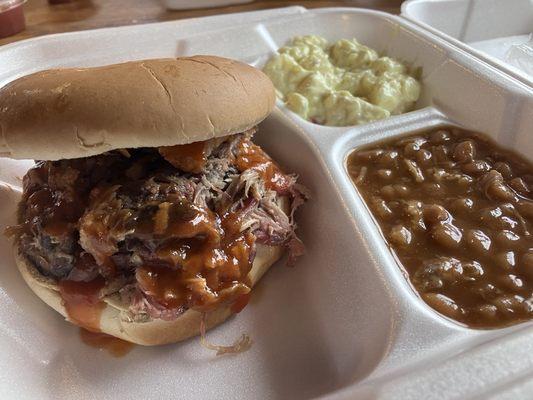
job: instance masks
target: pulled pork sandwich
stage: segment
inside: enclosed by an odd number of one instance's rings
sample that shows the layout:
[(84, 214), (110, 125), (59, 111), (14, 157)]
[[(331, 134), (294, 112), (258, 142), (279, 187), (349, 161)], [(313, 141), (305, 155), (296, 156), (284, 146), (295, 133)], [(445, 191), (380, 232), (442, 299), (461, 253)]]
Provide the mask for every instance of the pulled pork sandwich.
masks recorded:
[(18, 225), (7, 229), (14, 239), (17, 265), (27, 284), (42, 300), (75, 324), (145, 346), (182, 341), (222, 322), (245, 307), (252, 287), (287, 248), (291, 264), (304, 248), (294, 232), (293, 212), (305, 198), (294, 175), (286, 174), (252, 139), (256, 126), (273, 110), (276, 93), (270, 80), (257, 69), (232, 60), (204, 55), (187, 58), (147, 60), (95, 68), (50, 70), (23, 77), (0, 89), (0, 152), (4, 157), (39, 159), (23, 178), (23, 192), (18, 215)]

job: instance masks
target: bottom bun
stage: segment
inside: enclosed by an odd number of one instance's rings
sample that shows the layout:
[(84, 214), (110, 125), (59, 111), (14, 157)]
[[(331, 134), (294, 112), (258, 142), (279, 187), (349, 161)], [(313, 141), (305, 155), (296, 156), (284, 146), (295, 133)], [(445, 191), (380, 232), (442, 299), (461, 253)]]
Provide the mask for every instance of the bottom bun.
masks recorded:
[[(115, 299), (109, 298), (103, 298), (106, 304), (102, 311), (100, 318), (100, 328), (102, 332), (139, 345), (157, 345), (178, 342), (199, 334), (202, 317), (202, 313), (192, 310), (188, 310), (174, 320), (170, 321), (155, 319), (145, 322), (134, 322), (128, 317), (127, 306), (119, 305)], [(53, 280), (45, 277), (17, 251), (15, 259), (18, 268), (27, 284), (39, 298), (66, 318), (70, 322), (57, 286)], [(270, 267), (274, 263), (280, 258), (283, 252), (283, 248), (279, 246), (271, 246), (257, 245), (257, 250), (253, 265), (248, 277), (253, 287)], [(217, 326), (233, 314), (230, 306), (222, 306), (205, 314), (205, 324), (207, 329)]]
[[(176, 319), (171, 321), (156, 319), (149, 320), (145, 322), (136, 322), (132, 320), (128, 311), (129, 305), (120, 301), (117, 295), (103, 298), (105, 304), (100, 316), (100, 331), (127, 341), (142, 345), (157, 345), (178, 342), (200, 334), (200, 328), (203, 317), (205, 320), (205, 328), (210, 329), (220, 324), (233, 314), (231, 310), (231, 305), (222, 306), (205, 314), (192, 310), (187, 310)], [(67, 321), (72, 322), (69, 318), (55, 280), (43, 276), (17, 249), (15, 253), (16, 264), (24, 279), (33, 292), (47, 304), (65, 317)], [(252, 287), (257, 283), (268, 269), (282, 256), (283, 246), (267, 246), (258, 244), (256, 248), (256, 255), (248, 277)], [(287, 197), (283, 196), (278, 199), (278, 204), (287, 215), (289, 208), (289, 202)]]

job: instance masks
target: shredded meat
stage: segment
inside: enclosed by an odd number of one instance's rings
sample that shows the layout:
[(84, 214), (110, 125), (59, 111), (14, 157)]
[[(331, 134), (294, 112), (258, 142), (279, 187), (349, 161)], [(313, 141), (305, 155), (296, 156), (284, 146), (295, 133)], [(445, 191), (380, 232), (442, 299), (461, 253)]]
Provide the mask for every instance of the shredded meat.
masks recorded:
[[(247, 276), (255, 256), (256, 243), (273, 246), (285, 246), (289, 251), (289, 263), (303, 253), (303, 245), (295, 234), (294, 211), (307, 197), (306, 190), (296, 183), (296, 176), (286, 174), (257, 146), (251, 143), (251, 132), (199, 143), (155, 149), (125, 149), (83, 159), (37, 163), (24, 178), (24, 193), (19, 212), (18, 241), (21, 251), (44, 275), (57, 279), (84, 282), (103, 277), (107, 282), (105, 293), (118, 292), (129, 301), (131, 319), (175, 319), (189, 307), (205, 313), (220, 304), (232, 304), (250, 292)], [(288, 215), (282, 210), (285, 198), (291, 207)]]

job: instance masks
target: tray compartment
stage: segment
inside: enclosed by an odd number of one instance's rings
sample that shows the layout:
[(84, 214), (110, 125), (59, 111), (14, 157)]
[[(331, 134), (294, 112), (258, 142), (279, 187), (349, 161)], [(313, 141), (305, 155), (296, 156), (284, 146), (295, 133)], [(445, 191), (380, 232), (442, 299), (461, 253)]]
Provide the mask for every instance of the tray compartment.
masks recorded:
[[(394, 319), (394, 336), (387, 356), (370, 377), (358, 386), (358, 390), (349, 392), (352, 396), (356, 393), (364, 398), (365, 388), (373, 387), (373, 396), (381, 392), (376, 389), (386, 382), (399, 381), (410, 387), (409, 380), (398, 378), (413, 370), (412, 375), (424, 374), (428, 380), (430, 372), (422, 372), (434, 365), (437, 360), (454, 359), (449, 363), (451, 371), (471, 356), (459, 357), (466, 350), (486, 342), (485, 349), (480, 354), (491, 351), (489, 344), (492, 340), (501, 340), (503, 349), (509, 347), (509, 351), (513, 351), (512, 339), (506, 340), (507, 335), (511, 332), (519, 331), (530, 332), (533, 321), (524, 322), (512, 327), (489, 330), (469, 329), (437, 313), (422, 300), (403, 274), (402, 269), (388, 248), (377, 223), (373, 218), (364, 201), (357, 191), (346, 170), (346, 158), (354, 149), (389, 138), (408, 135), (434, 127), (456, 125), (470, 130), (477, 127), (458, 123), (432, 107), (412, 114), (382, 121), (363, 127), (352, 128), (337, 136), (329, 148), (325, 145), (321, 147), (327, 164), (357, 226), (361, 236), (375, 261), (374, 266), (377, 273), (384, 276), (399, 310)], [(519, 148), (527, 133), (523, 131), (510, 138), (493, 132), (491, 136), (502, 146), (519, 151), (531, 160), (532, 150)], [(386, 399), (396, 393), (390, 384), (391, 391), (382, 393)], [(501, 354), (498, 358), (507, 356)]]
[[(424, 89), (418, 111), (357, 127), (333, 128), (311, 124), (282, 107), (263, 123), (256, 139), (285, 169), (297, 172), (314, 196), (299, 213), (300, 234), (310, 250), (294, 269), (285, 268), (281, 261), (258, 284), (251, 304), (238, 316), (208, 334), (210, 341), (227, 344), (246, 331), (256, 342), (250, 351), (241, 355), (217, 358), (200, 347), (197, 340), (156, 348), (137, 348), (124, 358), (114, 359), (81, 344), (76, 328), (66, 324), (61, 317), (33, 296), (16, 273), (7, 248), (0, 249), (6, 261), (0, 279), (0, 293), (6, 298), (3, 315), (18, 315), (13, 320), (0, 320), (0, 348), (6, 349), (2, 382), (16, 382), (21, 370), (32, 376), (32, 383), (15, 394), (21, 398), (75, 396), (80, 399), (136, 396), (143, 398), (197, 397), (202, 398), (307, 398), (330, 394), (330, 398), (396, 398), (397, 392), (406, 398), (442, 398), (445, 391), (458, 384), (462, 391), (445, 393), (475, 395), (476, 390), (464, 391), (469, 379), (455, 381), (458, 366), (467, 364), (468, 350), (483, 343), (490, 350), (495, 339), (507, 344), (507, 335), (518, 329), (531, 339), (530, 324), (488, 332), (466, 329), (438, 315), (417, 296), (397, 267), (345, 170), (344, 158), (353, 148), (389, 136), (405, 134), (439, 124), (458, 122), (467, 128), (488, 133), (505, 146), (516, 148), (526, 155), (532, 155), (533, 100), (532, 89), (527, 87), (401, 18), (381, 13), (351, 9), (323, 9), (303, 12), (274, 21), (264, 17), (253, 20), (246, 15), (217, 24), (192, 20), (146, 26), (117, 28), (36, 39), (0, 49), (0, 85), (35, 70), (61, 66), (98, 65), (148, 57), (169, 57), (200, 52), (231, 56), (260, 67), (276, 49), (297, 34), (319, 33), (331, 40), (352, 36), (390, 55), (422, 67)], [(497, 353), (489, 351), (469, 366), (471, 380), (476, 378), (476, 368), (486, 368), (486, 360), (499, 360)], [(14, 182), (10, 172), (0, 167), (0, 181)], [(0, 397), (14, 397), (9, 385), (1, 385)], [(529, 365), (533, 353), (523, 350), (521, 365)], [(434, 369), (449, 358), (455, 360), (450, 368)], [(27, 165), (15, 163), (17, 173), (25, 170)], [(497, 382), (513, 382), (512, 373)], [(437, 392), (432, 389), (446, 375)], [(513, 358), (500, 359), (513, 365)], [(87, 48), (97, 49), (87, 57)], [(226, 47), (222, 48), (217, 41), (222, 39)]]
[[(362, 242), (352, 244), (350, 239), (358, 235), (356, 228), (334, 186), (318, 151), (306, 134), (278, 110), (260, 126), (256, 139), (285, 169), (298, 173), (302, 182), (310, 189), (313, 197), (298, 213), (299, 231), (308, 250), (293, 269), (279, 261), (256, 287), (251, 304), (238, 315), (208, 334), (209, 341), (227, 344), (246, 331), (255, 342), (250, 351), (236, 356), (218, 357), (201, 347), (197, 338), (178, 345), (155, 348), (137, 347), (123, 359), (110, 359), (109, 355), (85, 346), (80, 342), (76, 328), (62, 321), (60, 316), (40, 302), (23, 283), (11, 258), (9, 246), (2, 248), (2, 259), (6, 260), (0, 276), (0, 288), (11, 301), (4, 304), (10, 314), (15, 306), (20, 311), (12, 328), (0, 328), (6, 342), (15, 340), (23, 344), (17, 351), (35, 349), (37, 336), (46, 338), (38, 344), (42, 350), (34, 361), (26, 360), (34, 368), (41, 366), (48, 378), (47, 394), (53, 399), (79, 390), (83, 398), (104, 396), (111, 383), (120, 391), (133, 390), (143, 398), (155, 398), (157, 392), (144, 384), (143, 371), (168, 366), (160, 375), (152, 373), (151, 384), (164, 389), (168, 398), (175, 389), (184, 397), (208, 398), (217, 389), (226, 398), (235, 398), (246, 394), (246, 398), (305, 398), (314, 397), (356, 382), (371, 373), (385, 354), (391, 336), (394, 306), (383, 280), (370, 268), (372, 261)], [(194, 384), (208, 378), (213, 384)], [(361, 267), (354, 269), (354, 259)]]

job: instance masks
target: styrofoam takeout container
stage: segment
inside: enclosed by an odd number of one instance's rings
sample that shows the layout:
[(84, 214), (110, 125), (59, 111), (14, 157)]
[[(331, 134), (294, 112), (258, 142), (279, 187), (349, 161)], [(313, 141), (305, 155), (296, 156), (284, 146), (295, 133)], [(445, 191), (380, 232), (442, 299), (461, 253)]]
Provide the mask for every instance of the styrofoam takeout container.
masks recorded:
[[(504, 146), (515, 149), (533, 160), (533, 87), (468, 51), (402, 17), (379, 12), (349, 8), (306, 10), (298, 7), (265, 12), (90, 31), (44, 37), (0, 47), (0, 86), (30, 72), (60, 66), (90, 66), (143, 58), (211, 53), (236, 58), (260, 67), (280, 47), (295, 35), (315, 33), (331, 39), (354, 37), (384, 53), (422, 67), (423, 88), (417, 111), (358, 127), (335, 128), (318, 126), (302, 120), (279, 103), (279, 107), (260, 127), (256, 140), (289, 171), (297, 172), (314, 195), (298, 214), (299, 231), (308, 249), (295, 268), (286, 268), (281, 262), (274, 266), (255, 289), (251, 304), (238, 315), (208, 334), (210, 341), (227, 344), (246, 331), (256, 342), (247, 353), (217, 358), (193, 339), (181, 344), (152, 348), (138, 347), (121, 359), (82, 345), (77, 330), (32, 294), (19, 276), (6, 241), (1, 240), (0, 305), (0, 398), (41, 399), (193, 398), (210, 399), (294, 399), (320, 397), (335, 399), (409, 399), (530, 398), (533, 390), (533, 323), (489, 331), (468, 329), (435, 313), (417, 296), (401, 272), (346, 173), (345, 156), (356, 146), (448, 122), (487, 133)], [(1, 225), (10, 224), (21, 177), (31, 162), (0, 160), (0, 179), (14, 189), (1, 191)]]
[[(487, 62), (497, 66), (512, 75), (533, 85), (533, 36), (533, 4), (533, 0), (408, 0), (402, 4), (402, 15), (434, 33), (477, 56)], [(517, 46), (528, 42), (529, 52), (520, 52)]]

